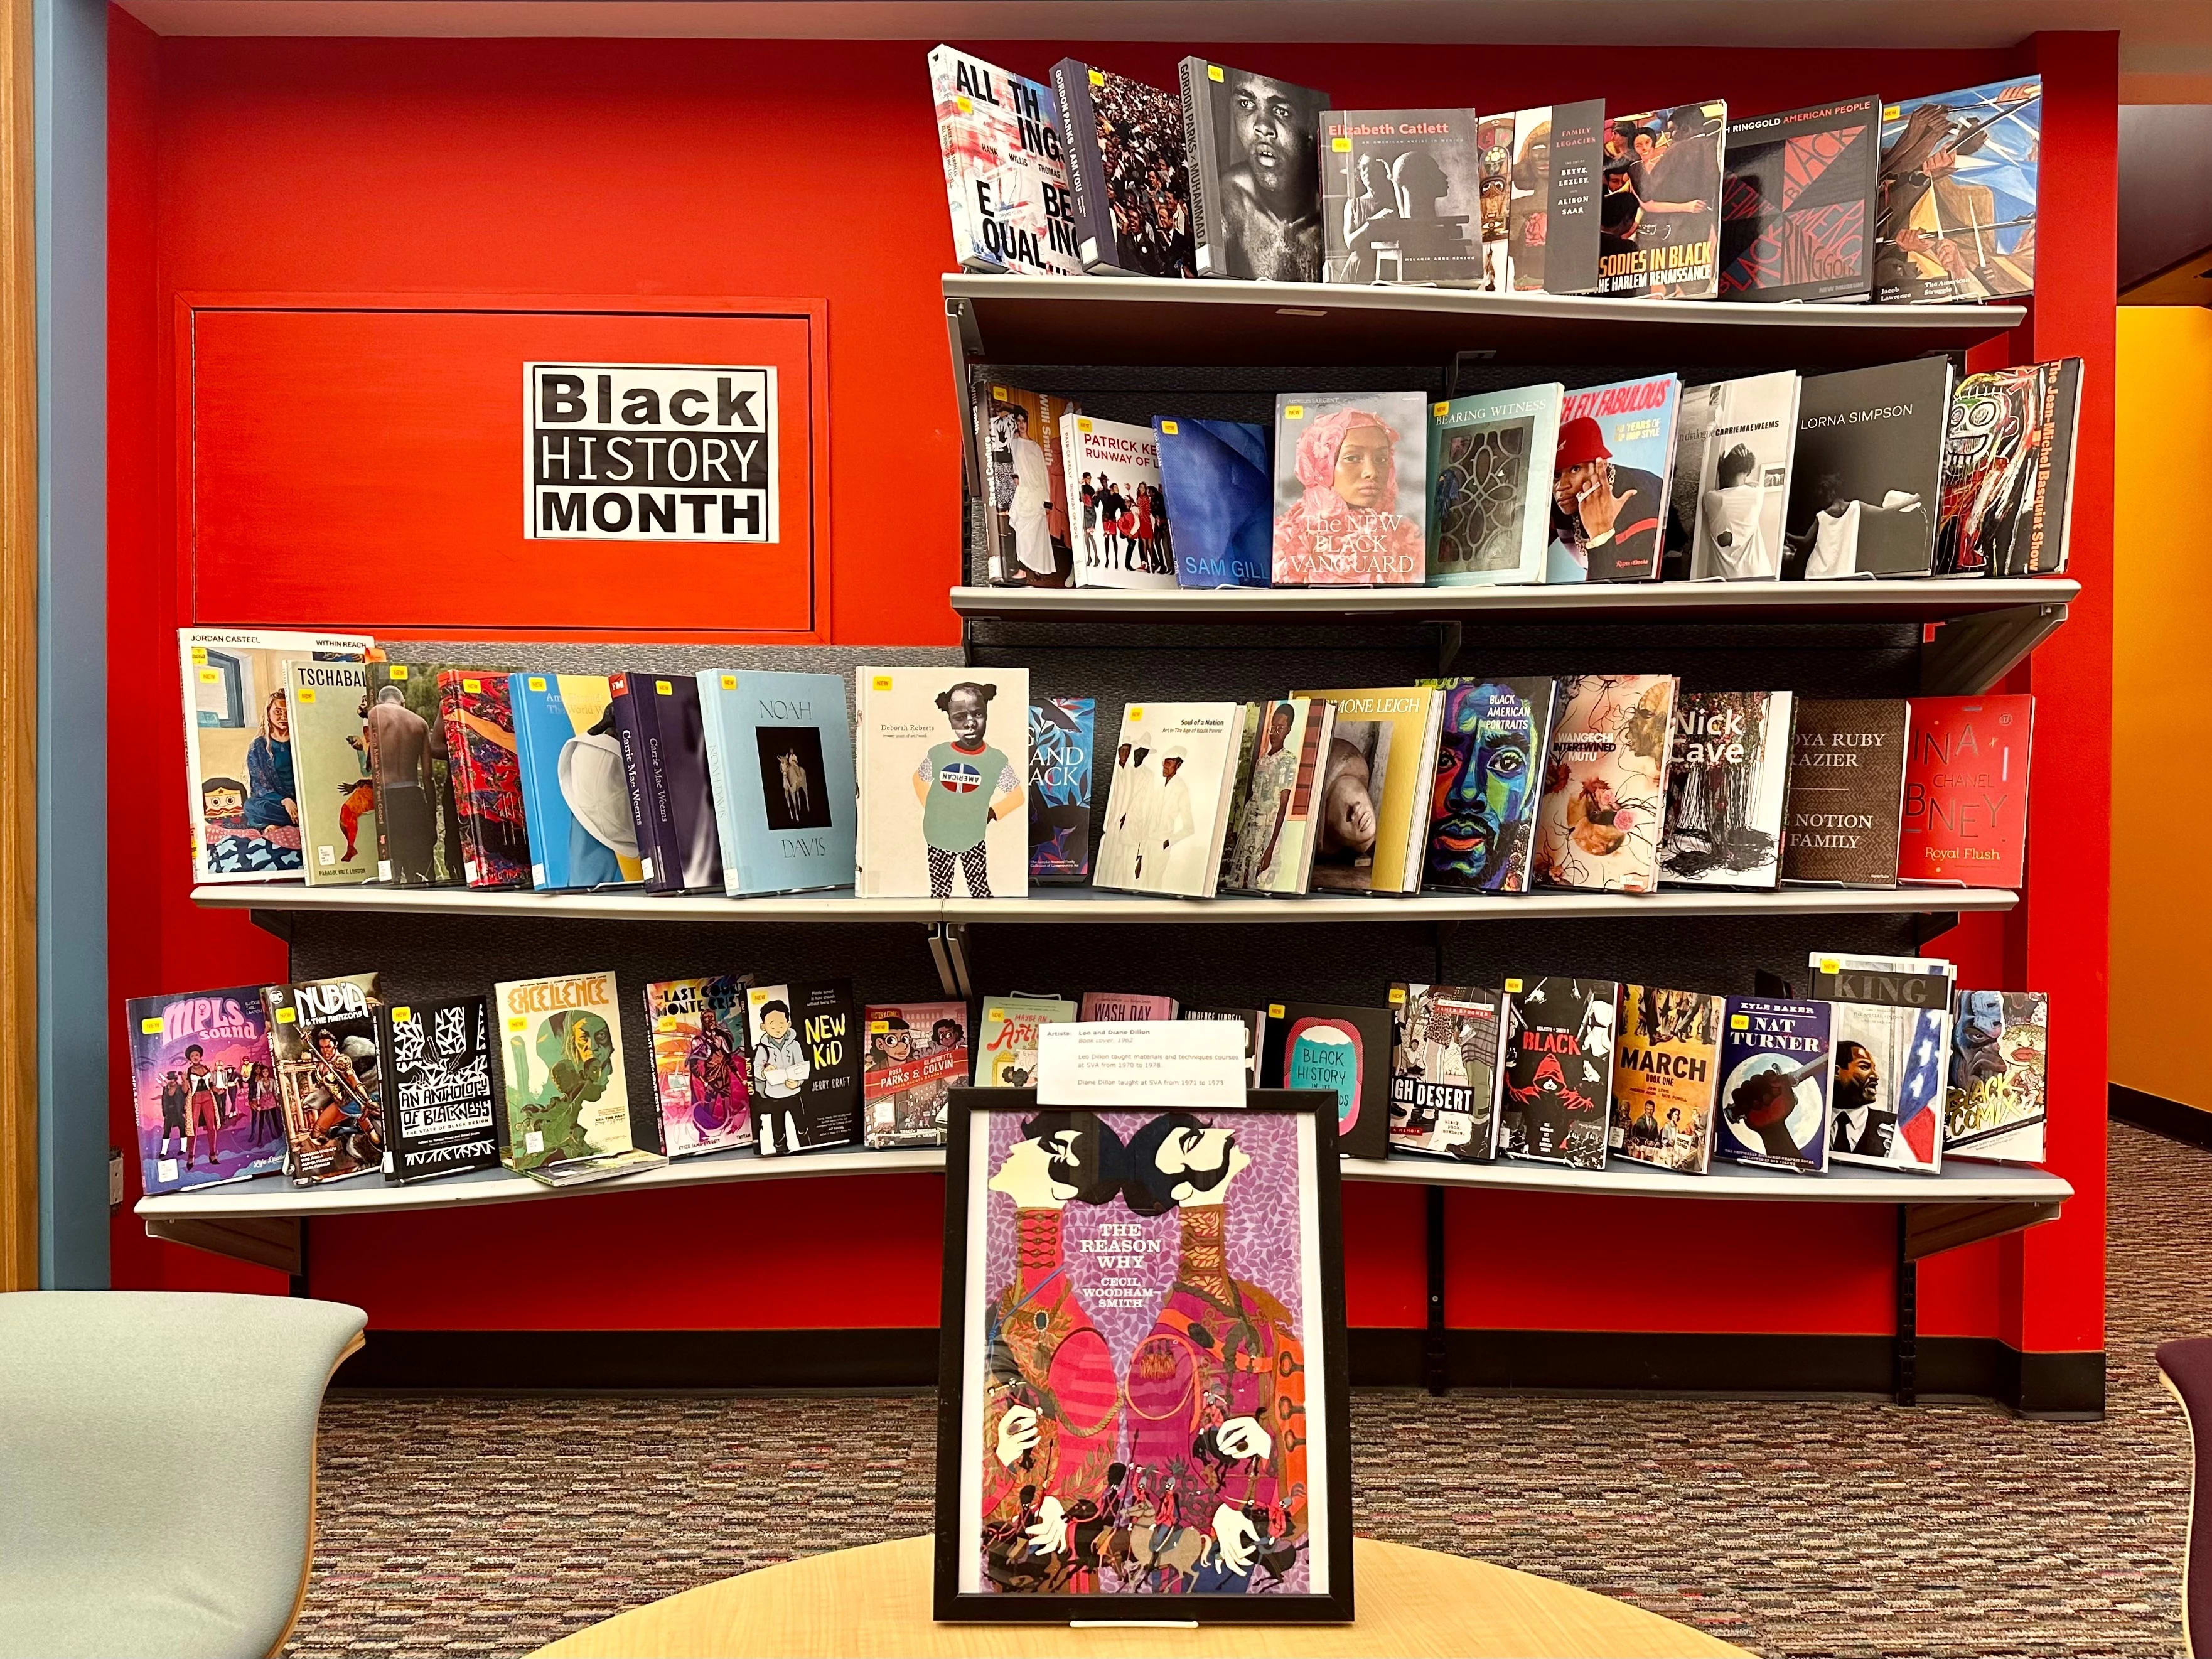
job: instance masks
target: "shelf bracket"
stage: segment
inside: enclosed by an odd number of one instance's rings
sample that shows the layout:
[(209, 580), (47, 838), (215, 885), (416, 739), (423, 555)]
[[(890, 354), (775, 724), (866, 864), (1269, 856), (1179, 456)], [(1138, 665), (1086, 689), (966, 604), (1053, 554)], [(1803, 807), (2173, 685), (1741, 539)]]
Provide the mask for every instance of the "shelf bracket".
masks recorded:
[(1913, 919), (1913, 932), (1917, 945), (1923, 948), (1932, 940), (1956, 927), (1959, 922), (1959, 913), (1953, 911), (1917, 913)]
[(977, 451), (969, 362), (981, 355), (981, 343), (967, 300), (948, 299), (945, 303), (949, 346), (954, 380), (958, 430), (961, 436), (963, 475), (970, 495), (980, 498), (983, 495), (981, 462)]
[(183, 1245), (283, 1273), (297, 1279), (305, 1277), (305, 1223), (301, 1218), (254, 1218), (224, 1219), (198, 1218), (167, 1219), (149, 1217), (143, 1222), (146, 1234), (154, 1239)]
[(933, 925), (928, 940), (944, 995), (964, 1000), (973, 998), (972, 980), (967, 960), (967, 931), (965, 923), (939, 923)]
[(1463, 626), (1459, 621), (1449, 620), (1435, 623), (1437, 631), (1436, 672), (1439, 678), (1449, 675), (1462, 646), (1463, 639)]
[(2002, 1202), (1962, 1203), (1920, 1203), (1903, 1207), (1899, 1246), (1901, 1259), (1912, 1263), (1936, 1254), (2017, 1231), (2057, 1218), (2062, 1207), (2058, 1201), (2018, 1200)]
[(1919, 690), (1923, 696), (1976, 696), (1990, 690), (2065, 621), (2069, 608), (2063, 604), (2021, 605), (1963, 617), (1936, 625), (1933, 637), (1923, 646)]
[(248, 910), (248, 918), (252, 925), (289, 944), (294, 937), (293, 913), (255, 908)]

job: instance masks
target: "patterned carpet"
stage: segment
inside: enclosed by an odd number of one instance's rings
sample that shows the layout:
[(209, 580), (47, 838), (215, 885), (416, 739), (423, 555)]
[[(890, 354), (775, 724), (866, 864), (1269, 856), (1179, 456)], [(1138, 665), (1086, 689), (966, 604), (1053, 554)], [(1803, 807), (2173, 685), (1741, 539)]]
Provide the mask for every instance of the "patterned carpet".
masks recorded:
[[(2101, 1425), (2027, 1423), (1992, 1407), (1897, 1407), (1872, 1399), (1741, 1401), (1358, 1394), (1353, 1437), (1359, 1531), (1483, 1558), (1623, 1599), (1768, 1655), (2172, 1655), (2179, 1649), (2179, 1577), (2188, 1489), (2186, 1435), (2149, 1359), (2156, 1340), (2212, 1329), (2212, 1155), (2120, 1125), (2112, 1128), (2109, 1415)], [(929, 1529), (934, 1403), (921, 1397), (453, 1397), (334, 1395), (324, 1415), (319, 1549), (292, 1654), (518, 1654), (627, 1607), (775, 1561)]]

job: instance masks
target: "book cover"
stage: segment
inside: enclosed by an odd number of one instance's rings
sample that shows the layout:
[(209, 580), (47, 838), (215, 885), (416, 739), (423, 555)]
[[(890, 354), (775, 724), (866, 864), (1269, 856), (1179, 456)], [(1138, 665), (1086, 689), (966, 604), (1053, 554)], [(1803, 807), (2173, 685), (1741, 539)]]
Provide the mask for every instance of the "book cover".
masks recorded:
[[(1072, 532), (1075, 503), (1068, 488), (1063, 428), (1075, 410), (1066, 398), (994, 383), (979, 403), (978, 418), (981, 425), (987, 576), (991, 585), (1066, 586), (1073, 575)], [(1085, 501), (1086, 517), (1095, 519), (1096, 501)]]
[(1276, 398), (1272, 581), (1277, 586), (1420, 585), (1426, 568), (1427, 475), (1426, 403), (1420, 392), (1406, 392), (1285, 393)]
[(383, 1006), (376, 1014), (381, 1075), (385, 1079), (386, 1179), (402, 1183), (471, 1170), (497, 1168), (501, 1163), (492, 1079), (489, 1018), (483, 997), (471, 996), (427, 1003)]
[(1008, 995), (986, 998), (982, 1000), (975, 1045), (975, 1085), (978, 1087), (1030, 1088), (1035, 1085), (1038, 1028), (1046, 1024), (1076, 1020), (1079, 1011), (1075, 1001), (1051, 997)]
[(1655, 580), (1658, 575), (1668, 509), (1680, 383), (1670, 374), (1569, 392), (1563, 398), (1553, 483), (1545, 580), (1551, 583)]
[(1482, 118), (1479, 130), (1483, 235), (1489, 288), (1493, 292), (1588, 294), (1598, 289), (1603, 117), (1602, 101), (1595, 100), (1532, 108)]
[(1331, 1091), (1338, 1097), (1337, 1146), (1342, 1156), (1370, 1158), (1386, 1158), (1389, 1148), (1392, 1021), (1388, 1010), (1334, 1005), (1272, 1003), (1267, 1011), (1272, 1030), (1262, 1069), (1262, 1087)]
[(672, 822), (665, 796), (656, 788), (647, 750), (647, 738), (635, 694), (635, 674), (619, 671), (609, 676), (611, 726), (618, 748), (627, 800), (645, 887), (649, 892), (671, 893), (682, 891), (681, 872), (668, 856), (672, 840)]
[(1332, 741), (1336, 712), (1331, 702), (1310, 697), (1293, 697), (1263, 704), (1249, 770), (1242, 769), (1234, 797), (1234, 822), (1225, 851), (1227, 867), (1220, 883), (1224, 890), (1294, 896), (1308, 890), (1316, 849), (1316, 810), (1325, 763)]
[(1956, 994), (1943, 1141), (1947, 1153), (1970, 1161), (2040, 1164), (2045, 1158), (2048, 994), (1963, 990)]
[(864, 1144), (872, 1148), (943, 1146), (947, 1139), (949, 1089), (968, 1086), (969, 1066), (967, 1007), (958, 1001), (867, 1006), (863, 1017), (869, 1046), (861, 1078), (865, 1112)]
[[(667, 884), (661, 890), (714, 893), (726, 890), (699, 681), (696, 674), (643, 672), (626, 675), (633, 714), (641, 741), (645, 786), (654, 801), (660, 850), (654, 873)], [(842, 678), (826, 676), (835, 685), (842, 705)]]
[(1549, 526), (1540, 471), (1546, 458), (1556, 454), (1563, 386), (1553, 383), (1432, 403), (1430, 409), (1428, 465), (1431, 495), (1428, 523), (1427, 580), (1433, 586), (1468, 586), (1542, 582)]
[(696, 675), (711, 800), (718, 840), (722, 891), (732, 896), (839, 888), (854, 884), (857, 824), (854, 752), (842, 676), (709, 668)]
[(1178, 94), (1066, 58), (1050, 73), (1063, 115), (1079, 256), (1087, 272), (1157, 277), (1193, 277), (1196, 273), (1182, 100)]
[(1179, 1005), (1175, 998), (1160, 994), (1102, 992), (1086, 992), (1081, 996), (1078, 1018), (1084, 1022), (1171, 1021), (1178, 1018)]
[(1953, 393), (1943, 459), (1934, 567), (1938, 574), (2025, 576), (2063, 564), (2067, 501), (2055, 501), (2050, 489), (2062, 437), (2068, 447), (2062, 480), (2071, 477), (2071, 414), (2061, 425), (2062, 396), (2071, 384), (2077, 402), (2079, 360), (2070, 359), (1969, 374)]
[(1701, 580), (1773, 580), (1782, 575), (1785, 522), (1799, 398), (1799, 376), (1791, 370), (1685, 388), (1681, 394), (1667, 542), (1668, 575)]
[(2041, 79), (2029, 76), (1883, 106), (1874, 277), (1875, 299), (1882, 303), (1936, 303), (2008, 299), (2033, 292), (2041, 112)]
[(1953, 380), (1951, 362), (1941, 356), (1802, 377), (1796, 437), (1790, 482), (1784, 574), (1814, 580), (1855, 576), (1909, 577), (1930, 574)]
[(1534, 885), (1637, 893), (1653, 891), (1658, 879), (1658, 853), (1665, 834), (1666, 773), (1677, 685), (1674, 677), (1662, 675), (1584, 675), (1560, 680), (1558, 710), (1547, 757), (1533, 858)]
[(1904, 699), (1799, 699), (1796, 705), (1788, 791), (1787, 823), (1782, 872), (1784, 880), (1878, 888), (1894, 887), (1898, 871), (1904, 782), (1911, 708)]
[(1187, 56), (1178, 67), (1193, 216), (1195, 269), (1200, 276), (1307, 283), (1322, 281), (1323, 249), (1318, 171), (1318, 143), (1322, 115), (1330, 106), (1328, 94), (1285, 81)]
[(749, 1040), (744, 1000), (749, 976), (717, 975), (648, 983), (645, 992), (645, 1012), (654, 1069), (654, 1086), (666, 1155), (672, 1159), (753, 1144), (754, 1133), (748, 1073)]
[(1717, 995), (1628, 984), (1620, 990), (1620, 1036), (1612, 1083), (1609, 1148), (1615, 1154), (1680, 1173), (1702, 1175), (1708, 1171), (1712, 1145), (1715, 1102), (1719, 1082), (1720, 1038), (1726, 999)]
[(969, 898), (1021, 897), (1027, 890), (1028, 670), (864, 666), (855, 670), (860, 797), (858, 890), (862, 896), (950, 897), (959, 883)]
[(1939, 1174), (1943, 1147), (1942, 1122), (1951, 1040), (1951, 1017), (1947, 1008), (1920, 1008), (1838, 1000), (1831, 1002), (1833, 1065), (1831, 1086), (1829, 1149), (1832, 1161)]
[(611, 682), (606, 675), (514, 673), (509, 678), (534, 886), (540, 891), (574, 891), (640, 884), (643, 874), (618, 737), (615, 734)]
[(859, 1012), (848, 980), (749, 987), (745, 1000), (751, 1042), (750, 1072), (758, 1149), (762, 1156), (777, 1156), (862, 1142), (862, 1059)]
[(1716, 100), (1636, 114), (1608, 116), (1605, 125), (1598, 292), (1612, 296), (1712, 299), (1719, 289), (1719, 222), (1723, 196), (1723, 154), (1729, 115), (1725, 100)]
[(2001, 576), (2027, 576), (2060, 574), (2067, 568), (2075, 478), (2075, 452), (2079, 424), (2083, 364), (2080, 357), (2068, 357), (2047, 365), (2045, 410), (2047, 434), (2045, 447), (2047, 459), (2039, 489), (2040, 534), (2031, 535), (2022, 559), (2001, 561), (1992, 574)]
[(1237, 1023), (1244, 1026), (1248, 1087), (1260, 1087), (1261, 1065), (1265, 1051), (1268, 1018), (1264, 1009), (1200, 1009), (1185, 1007), (1178, 1017), (1186, 1020), (1206, 1020)]
[(1168, 535), (1156, 434), (1152, 428), (1076, 414), (1060, 422), (1064, 473), (1080, 521), (1079, 544), (1073, 554), (1075, 586), (1161, 590), (1177, 586), (1171, 540)]
[(1615, 1042), (1618, 987), (1614, 981), (1555, 977), (1506, 980), (1501, 1005), (1502, 1032), (1498, 1087), (1501, 1148), (1512, 1157), (1585, 1169), (1602, 1169), (1606, 1158)]
[(1871, 298), (1875, 200), (1881, 156), (1881, 102), (1869, 95), (1730, 122), (1727, 131), (1721, 203), (1719, 297), (1732, 301), (1775, 302), (1862, 301)]
[(1128, 751), (1127, 765), (1121, 766), (1117, 751), (1116, 799), (1110, 799), (1093, 885), (1102, 888), (1209, 898), (1217, 890), (1230, 826), (1231, 802), (1244, 711), (1236, 703), (1133, 703), (1125, 706), (1119, 738)]
[(1419, 682), (1437, 692), (1440, 702), (1439, 733), (1421, 887), (1425, 891), (1526, 892), (1542, 778), (1558, 695), (1558, 684), (1550, 679), (1456, 678)]
[(1676, 697), (1663, 834), (1658, 848), (1662, 886), (1694, 885), (1771, 889), (1779, 884), (1796, 700), (1793, 693), (1782, 692), (1679, 692)]
[(1968, 887), (2016, 889), (2023, 884), (2033, 714), (2032, 696), (1911, 699), (1898, 873), (1902, 879), (1958, 883)]
[(179, 634), (185, 725), (185, 770), (196, 882), (212, 883), (298, 878), (302, 872), (301, 841), (285, 677), (287, 661), (358, 662), (374, 642), (367, 635), (180, 629)]
[(1420, 886), (1439, 747), (1440, 694), (1425, 686), (1297, 690), (1294, 696), (1332, 702), (1336, 709), (1322, 781), (1310, 887), (1337, 890), (1412, 893)]
[(356, 885), (376, 878), (378, 822), (365, 721), (367, 703), (365, 665), (307, 661), (286, 664), (287, 694), (306, 880), (308, 885)]
[(1496, 1156), (1496, 1075), (1499, 1042), (1501, 993), (1498, 989), (1401, 982), (1390, 991), (1395, 1042), (1392, 1060), (1389, 1150), (1486, 1163)]
[(276, 1090), (289, 1152), (288, 1167), (295, 1186), (309, 1187), (379, 1170), (384, 1156), (381, 1075), (376, 1014), (382, 1005), (376, 973), (263, 988)]
[(1066, 148), (1057, 100), (1051, 88), (940, 44), (929, 53), (929, 70), (957, 260), (966, 270), (1033, 275), (1080, 275)]
[(497, 890), (531, 885), (530, 857), (507, 673), (448, 670), (439, 674), (441, 710), (457, 811), (458, 845), (463, 877), (471, 888)]
[(1948, 1011), (1957, 969), (1945, 959), (1874, 956), (1816, 950), (1808, 952), (1808, 964), (1812, 972), (1808, 996), (1820, 1000), (1862, 1002), (1886, 1006)]
[(1322, 281), (1331, 283), (1481, 288), (1485, 283), (1480, 207), (1481, 173), (1477, 113), (1473, 108), (1328, 112), (1322, 118), (1321, 186), (1324, 247)]
[(375, 653), (367, 664), (367, 710), (364, 721), (373, 781), (379, 847), (377, 879), (395, 886), (460, 886), (465, 882), (459, 798), (444, 712), (443, 676), (451, 671), (480, 679), (498, 671)]
[(1729, 997), (1721, 1050), (1721, 1101), (1715, 1145), (1717, 1155), (1744, 1164), (1812, 1173), (1826, 1170), (1830, 1129), (1831, 1006), (1825, 1002)]
[[(1164, 505), (1164, 516), (1172, 519), (1171, 548), (1177, 586), (1187, 588), (1268, 586), (1272, 580), (1273, 483), (1267, 428), (1260, 424), (1180, 417), (1155, 417), (1153, 424)], [(1085, 524), (1096, 510), (1087, 508)]]
[(595, 972), (497, 983), (492, 994), (502, 1038), (502, 1161), (515, 1170), (550, 1186), (608, 1178), (665, 1162), (657, 1103), (632, 1103), (623, 1061), (621, 1014), (614, 973)]
[(1048, 699), (1030, 704), (1029, 878), (1040, 884), (1081, 884), (1091, 872), (1091, 788), (1096, 701), (1087, 697)]
[(245, 986), (127, 1000), (125, 1015), (133, 1077), (133, 1100), (144, 1192), (149, 1196), (252, 1178), (282, 1170), (286, 1152), (266, 1015), (259, 987)]

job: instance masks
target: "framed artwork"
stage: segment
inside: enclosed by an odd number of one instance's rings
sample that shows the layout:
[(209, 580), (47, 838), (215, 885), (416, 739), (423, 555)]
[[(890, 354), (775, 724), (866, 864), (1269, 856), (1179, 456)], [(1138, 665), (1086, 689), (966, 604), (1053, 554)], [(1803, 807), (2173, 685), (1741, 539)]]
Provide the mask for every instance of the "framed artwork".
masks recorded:
[(941, 1334), (934, 1616), (945, 1620), (1348, 1622), (1353, 1613), (1347, 1381), (1334, 1093), (1319, 1091), (1250, 1091), (1241, 1110), (1040, 1109), (1034, 1091), (954, 1089), (951, 1094), (945, 1274)]

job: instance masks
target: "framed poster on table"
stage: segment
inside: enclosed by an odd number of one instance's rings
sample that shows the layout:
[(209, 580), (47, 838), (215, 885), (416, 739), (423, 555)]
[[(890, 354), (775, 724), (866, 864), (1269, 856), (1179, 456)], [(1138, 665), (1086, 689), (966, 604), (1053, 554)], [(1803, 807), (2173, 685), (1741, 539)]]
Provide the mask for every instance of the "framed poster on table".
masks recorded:
[(1041, 1109), (1032, 1090), (951, 1091), (936, 1515), (934, 1617), (951, 1620), (1346, 1623), (1352, 1616), (1348, 1396), (1334, 1094), (1314, 1091), (1251, 1091), (1237, 1110)]

